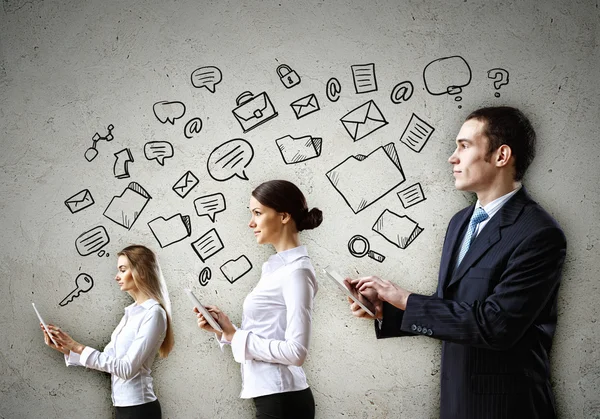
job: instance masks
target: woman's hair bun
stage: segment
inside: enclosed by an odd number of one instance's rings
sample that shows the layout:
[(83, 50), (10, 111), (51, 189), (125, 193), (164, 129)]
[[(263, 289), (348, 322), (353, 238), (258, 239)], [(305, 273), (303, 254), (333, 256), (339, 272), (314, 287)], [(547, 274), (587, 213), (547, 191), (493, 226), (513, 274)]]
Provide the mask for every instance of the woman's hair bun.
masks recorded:
[(317, 227), (322, 223), (323, 219), (323, 215), (322, 211), (317, 208), (313, 208), (309, 211), (305, 211), (303, 215), (302, 219), (297, 227), (298, 231), (307, 230), (313, 229)]

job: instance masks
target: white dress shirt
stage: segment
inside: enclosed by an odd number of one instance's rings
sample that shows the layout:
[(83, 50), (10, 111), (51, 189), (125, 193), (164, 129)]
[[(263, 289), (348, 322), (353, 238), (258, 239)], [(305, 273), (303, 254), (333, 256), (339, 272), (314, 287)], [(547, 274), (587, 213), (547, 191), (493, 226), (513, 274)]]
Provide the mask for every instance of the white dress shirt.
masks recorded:
[(318, 288), (314, 269), (304, 245), (272, 255), (263, 265), (261, 277), (255, 288), (249, 293), (244, 302), (242, 324), (234, 335), (231, 344), (234, 359), (241, 364), (242, 382), (241, 398), (251, 398), (278, 393), (302, 390), (308, 388), (305, 374), (301, 366), (307, 356), (311, 334), (313, 302)]
[(90, 347), (85, 347), (80, 355), (72, 351), (64, 357), (68, 365), (76, 365), (111, 373), (112, 389), (111, 395), (114, 406), (133, 406), (151, 402), (158, 398), (154, 395), (151, 373), (151, 365), (165, 337), (167, 325), (166, 312), (155, 299), (149, 299), (140, 305), (133, 304), (125, 308), (125, 314), (111, 336), (111, 340), (102, 352)]

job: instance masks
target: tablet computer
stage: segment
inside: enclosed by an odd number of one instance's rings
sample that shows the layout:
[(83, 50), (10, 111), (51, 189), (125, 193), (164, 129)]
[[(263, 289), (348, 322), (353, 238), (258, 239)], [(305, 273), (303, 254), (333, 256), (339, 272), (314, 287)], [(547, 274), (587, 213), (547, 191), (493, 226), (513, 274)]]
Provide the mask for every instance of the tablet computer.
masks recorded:
[(211, 326), (214, 329), (222, 333), (223, 331), (218, 323), (210, 313), (200, 302), (196, 297), (191, 290), (186, 288), (184, 290), (192, 303), (204, 317)]
[(54, 345), (58, 347), (59, 346), (55, 340), (53, 339), (52, 334), (48, 328), (48, 327), (46, 323), (41, 316), (35, 305), (36, 304), (32, 302), (32, 305), (39, 319), (47, 333)]
[(353, 288), (346, 284), (343, 277), (334, 269), (330, 266), (326, 266), (323, 270), (329, 279), (336, 283), (336, 284), (345, 295), (349, 297), (355, 302), (368, 314), (373, 317), (375, 317), (375, 308), (372, 303), (367, 300), (359, 291)]

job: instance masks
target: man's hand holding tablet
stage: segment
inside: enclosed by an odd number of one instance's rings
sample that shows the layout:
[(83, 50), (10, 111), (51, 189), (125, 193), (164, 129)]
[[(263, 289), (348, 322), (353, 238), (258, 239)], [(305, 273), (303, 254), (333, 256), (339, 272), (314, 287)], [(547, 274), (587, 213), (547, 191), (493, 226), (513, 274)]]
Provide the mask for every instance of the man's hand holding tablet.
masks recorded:
[(190, 289), (184, 289), (190, 300), (197, 310), (197, 312), (201, 314), (211, 327), (218, 333), (223, 333), (222, 328), (209, 311), (203, 306)]
[(357, 290), (353, 283), (359, 281), (357, 280), (351, 281), (342, 277), (338, 272), (330, 266), (327, 266), (324, 270), (328, 278), (332, 280), (347, 297), (354, 307), (352, 306), (353, 314), (359, 317), (369, 317), (374, 319), (381, 316), (381, 302), (375, 293), (371, 296), (366, 293), (362, 293)]

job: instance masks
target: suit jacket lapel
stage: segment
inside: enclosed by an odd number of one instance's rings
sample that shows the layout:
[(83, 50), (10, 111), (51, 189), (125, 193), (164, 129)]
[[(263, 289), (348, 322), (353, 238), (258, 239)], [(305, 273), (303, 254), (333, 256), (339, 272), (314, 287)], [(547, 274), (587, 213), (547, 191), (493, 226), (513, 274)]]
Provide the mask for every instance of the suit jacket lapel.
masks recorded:
[[(478, 261), (487, 251), (491, 247), (500, 240), (502, 228), (515, 222), (525, 204), (531, 200), (524, 187), (514, 195), (485, 226), (472, 243), (462, 262), (451, 277), (451, 279), (447, 286), (449, 287), (460, 280), (472, 265)], [(469, 216), (473, 213), (470, 211)], [(453, 246), (452, 250), (456, 249)]]
[(451, 278), (454, 269), (453, 262), (453, 257), (456, 246), (460, 245), (459, 241), (468, 225), (469, 221), (474, 209), (474, 205), (472, 205), (469, 210), (465, 211), (448, 232), (448, 239), (445, 241), (440, 264), (440, 273), (443, 279), (441, 286), (438, 290), (439, 297), (443, 297), (443, 292)]

